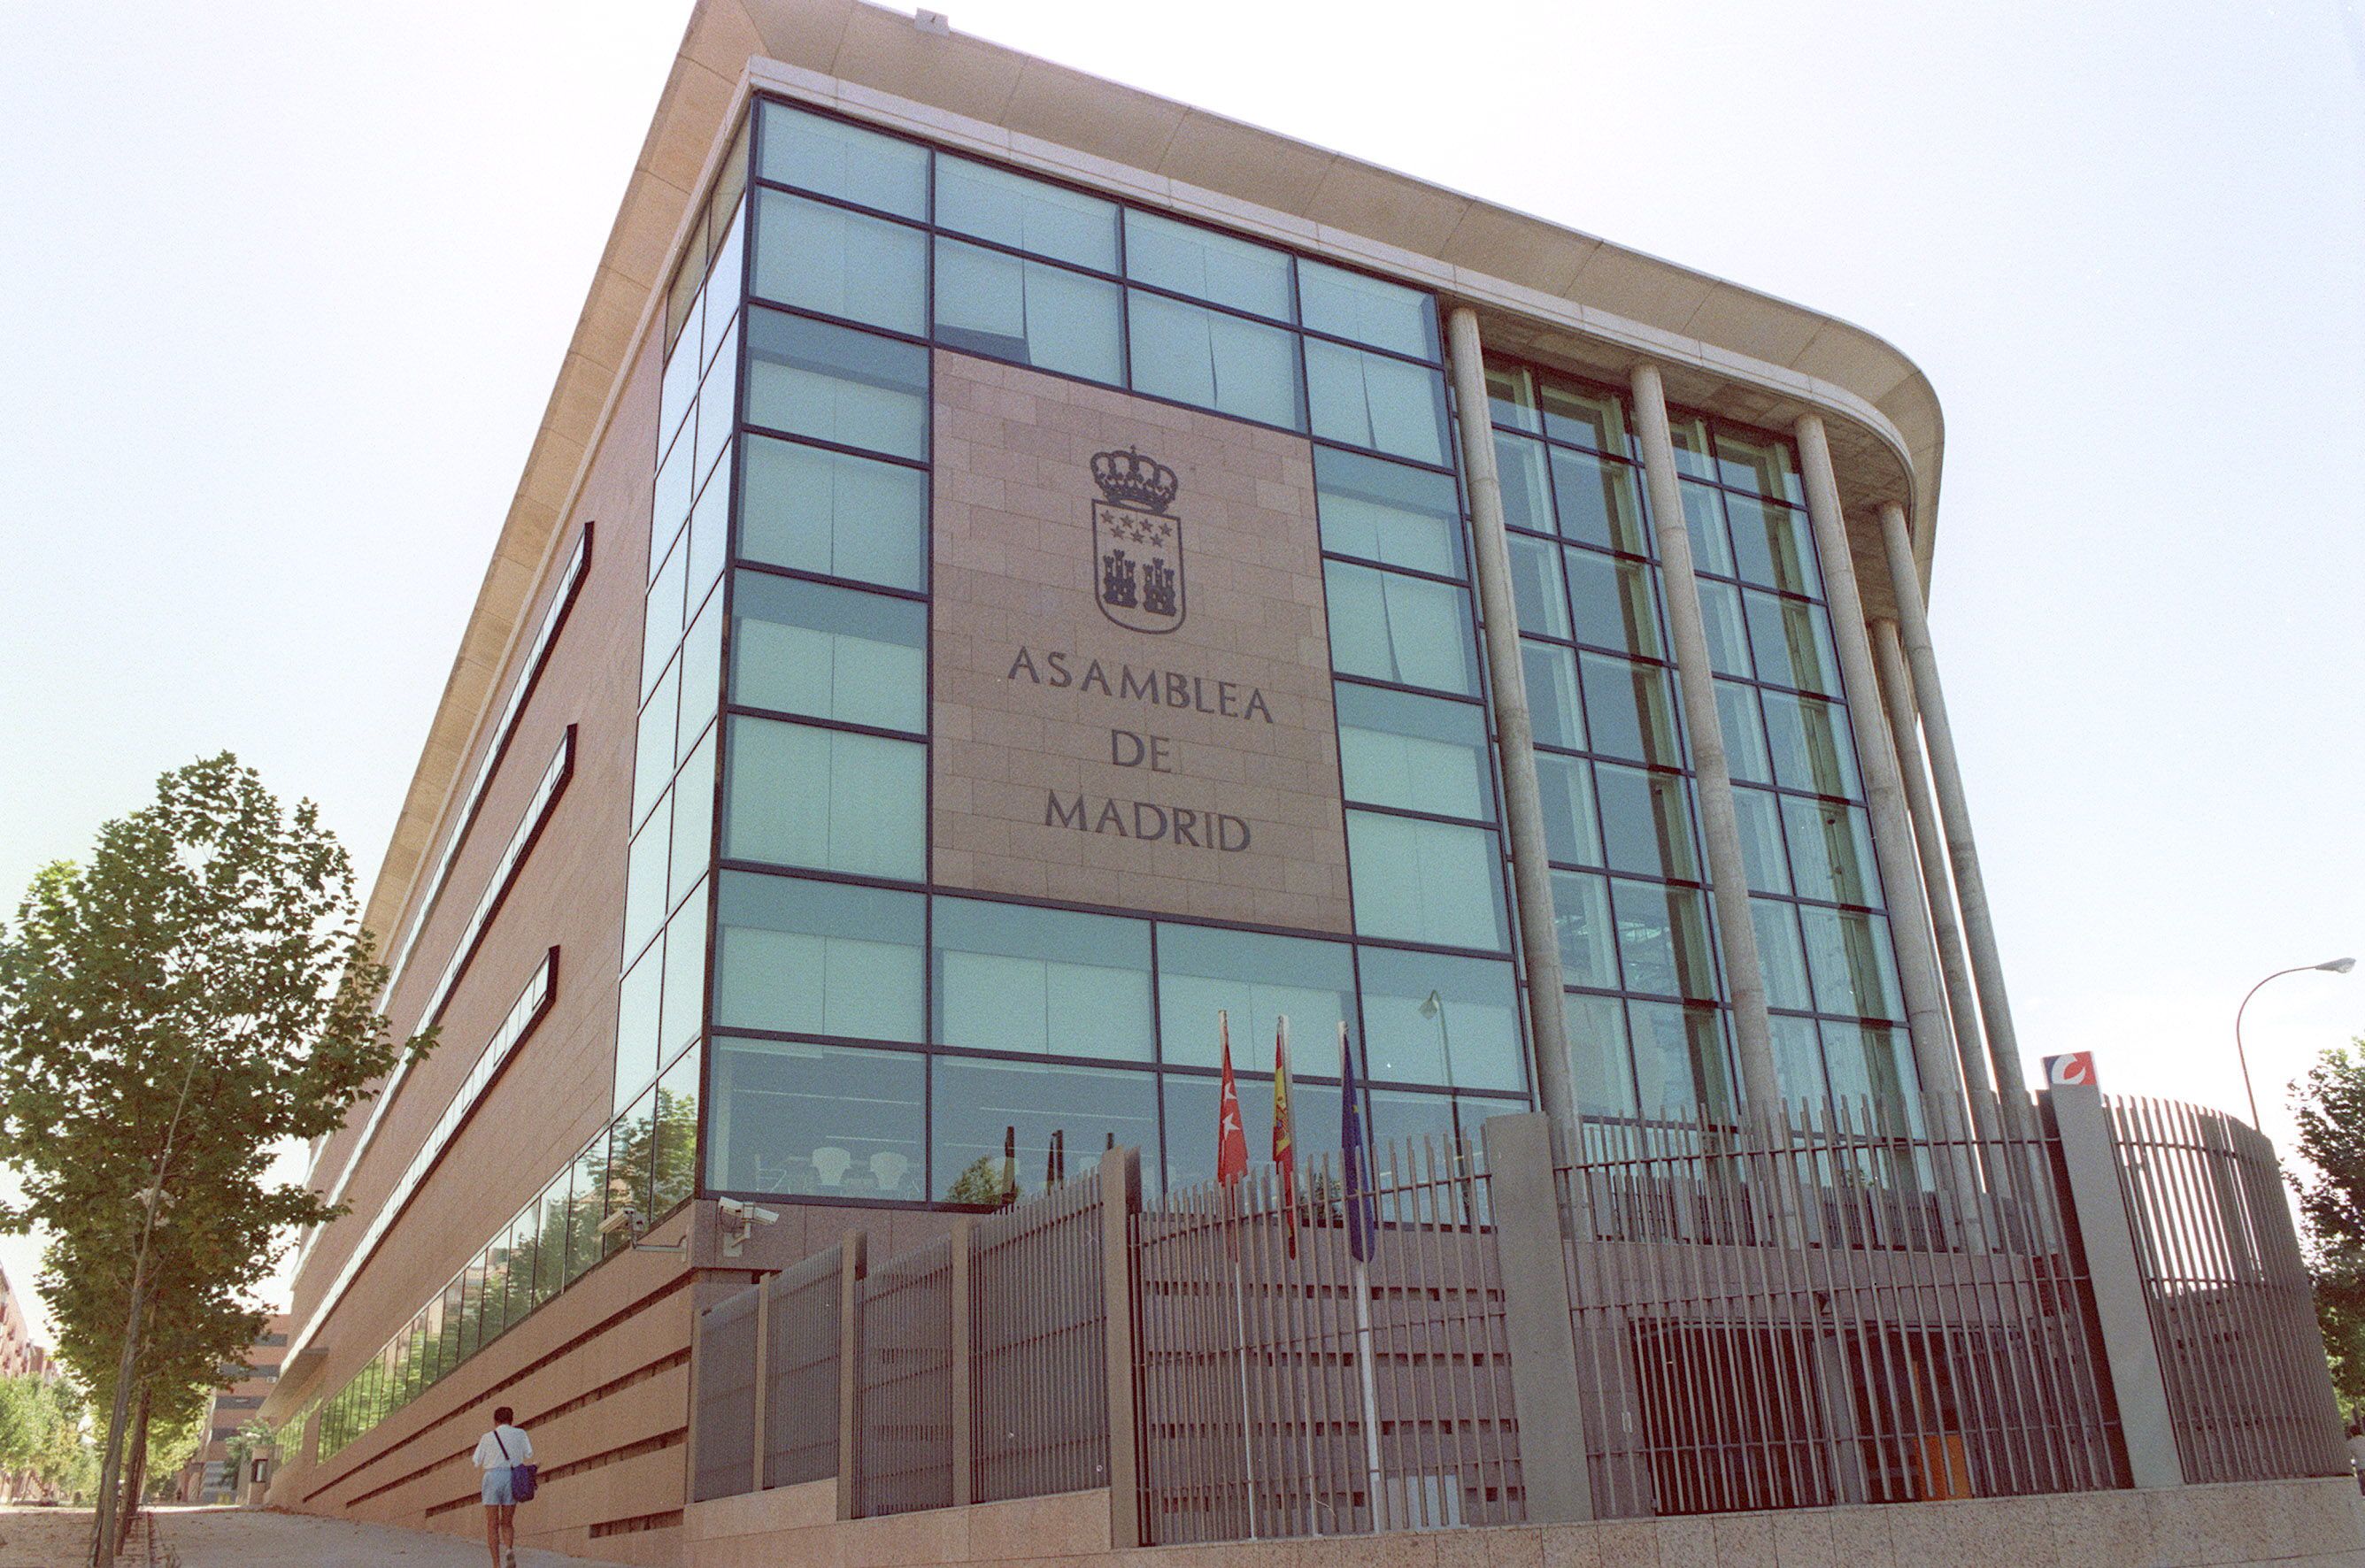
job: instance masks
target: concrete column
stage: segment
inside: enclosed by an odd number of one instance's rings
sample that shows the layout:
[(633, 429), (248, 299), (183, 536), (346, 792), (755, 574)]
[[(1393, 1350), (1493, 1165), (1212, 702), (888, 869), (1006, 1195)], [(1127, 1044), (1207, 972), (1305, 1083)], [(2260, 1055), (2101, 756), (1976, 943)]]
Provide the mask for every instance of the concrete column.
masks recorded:
[(2118, 1153), (2098, 1087), (2088, 1085), (2053, 1085), (2043, 1096), (2057, 1138), (2066, 1211), (2074, 1221), (2106, 1368), (2116, 1405), (2133, 1485), (2141, 1489), (2185, 1484), (2160, 1360), (2126, 1204), (2122, 1192)]
[(1102, 1226), (1101, 1254), (1104, 1319), (1104, 1369), (1107, 1382), (1108, 1481), (1111, 1547), (1119, 1550), (1144, 1545), (1139, 1492), (1140, 1439), (1136, 1394), (1138, 1352), (1136, 1304), (1129, 1222), (1140, 1206), (1139, 1151), (1133, 1148), (1113, 1148), (1104, 1153), (1099, 1168)]
[(1910, 665), (1957, 898), (1996, 1081), (2003, 1093), (2015, 1097), (2025, 1092), (2026, 1085), (1959, 766), (1932, 643), (1921, 582), (1902, 506), (1891, 502), (1881, 507), (1880, 521), (1904, 651)]
[(1506, 1337), (1526, 1489), (1527, 1520), (1536, 1524), (1590, 1520), (1594, 1516), (1587, 1450), (1576, 1375), (1575, 1351), (1549, 1119), (1540, 1114), (1492, 1116), (1484, 1126), (1496, 1253), (1501, 1267)]
[(1911, 1038), (1923, 1092), (1945, 1096), (1943, 1103), (1959, 1105), (1963, 1101), (1933, 958), (1933, 948), (1894, 747), (1889, 742), (1825, 429), (1820, 415), (1801, 415), (1794, 428), (1801, 458), (1810, 518), (1823, 574), (1825, 596), (1851, 718), (1857, 738), (1877, 864), (1883, 883)]
[(1653, 525), (1662, 567), (1668, 626), (1680, 689), (1728, 992), (1731, 1000), (1744, 1095), (1762, 1114), (1772, 1115), (1784, 1100), (1771, 1044), (1765, 979), (1750, 907), (1748, 883), (1714, 683), (1660, 370), (1647, 361), (1634, 368), (1631, 383)]
[(1525, 685), (1507, 535), (1476, 314), (1469, 306), (1456, 306), (1449, 317), (1449, 342), (1463, 469), (1472, 511), (1473, 575), (1478, 589), (1503, 784), (1503, 813), (1513, 873), (1513, 890), (1527, 980), (1539, 1103), (1546, 1113), (1573, 1133), (1578, 1118), (1569, 1067), (1564, 1000), (1540, 786), (1532, 748), (1532, 722)]
[(1992, 1106), (1985, 1097), (1994, 1094), (1995, 1085), (1983, 1047), (1971, 971), (1955, 912), (1942, 834), (1922, 763), (1911, 679), (1906, 667), (1895, 621), (1877, 619), (1871, 622), (1872, 643), (1892, 742), (1909, 812), (1963, 1081), (1972, 1092), (1972, 1114), (1982, 1137), (1994, 1137)]
[(863, 1232), (849, 1230), (842, 1235), (839, 1282), (838, 1428), (836, 1490), (836, 1518), (841, 1520), (854, 1519), (858, 1501), (857, 1485), (861, 1461), (860, 1401), (862, 1338), (860, 1331), (860, 1282), (867, 1271), (867, 1239)]

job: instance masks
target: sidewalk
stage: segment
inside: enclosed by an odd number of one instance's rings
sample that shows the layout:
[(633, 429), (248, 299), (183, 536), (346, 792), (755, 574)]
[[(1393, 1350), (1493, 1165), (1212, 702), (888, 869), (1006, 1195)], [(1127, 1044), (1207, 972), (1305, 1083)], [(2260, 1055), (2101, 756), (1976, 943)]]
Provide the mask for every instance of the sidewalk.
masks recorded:
[[(404, 1568), (487, 1568), (488, 1559), (481, 1538), (467, 1540), (421, 1531), (230, 1508), (165, 1507), (150, 1510), (160, 1547), (177, 1551), (183, 1568), (374, 1568), (393, 1563)], [(85, 1562), (92, 1518), (87, 1508), (0, 1508), (0, 1568), (69, 1568)], [(588, 1561), (530, 1548), (519, 1549), (519, 1568), (591, 1568)], [(135, 1549), (127, 1568), (145, 1568), (145, 1556)]]

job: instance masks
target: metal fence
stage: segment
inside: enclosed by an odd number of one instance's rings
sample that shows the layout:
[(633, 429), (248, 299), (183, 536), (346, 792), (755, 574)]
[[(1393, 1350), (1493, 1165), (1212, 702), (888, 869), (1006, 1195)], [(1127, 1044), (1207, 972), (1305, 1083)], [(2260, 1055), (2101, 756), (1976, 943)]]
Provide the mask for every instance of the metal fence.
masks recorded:
[(1087, 1181), (1057, 1186), (1032, 1202), (980, 1219), (969, 1236), (967, 1335), (970, 1394), (967, 1420), (971, 1444), (970, 1500), (984, 1502), (1080, 1490), (1108, 1484), (1109, 1439), (1101, 1182)]
[(1927, 1132), (1900, 1106), (1859, 1103), (1791, 1108), (1777, 1120), (1686, 1118), (1585, 1125), (1577, 1156), (1556, 1160), (1568, 1245), (1568, 1280), (1594, 1507), (1604, 1518), (2080, 1490), (2121, 1484), (2078, 1252), (2070, 1244), (2046, 1136), (2031, 1116), (1989, 1139)]
[(1231, 1193), (1214, 1184), (1180, 1191), (1134, 1218), (1143, 1540), (1157, 1544), (1513, 1522), (1523, 1517), (1496, 1233), (1487, 1223), (1487, 1174), (1471, 1147), (1424, 1138), (1377, 1148), (1366, 1262), (1353, 1257), (1345, 1186), (1334, 1162), (1313, 1164), (1286, 1185), (1272, 1169), (1253, 1172)]
[(690, 1495), (695, 1502), (733, 1495), (751, 1489), (756, 1439), (756, 1404), (758, 1290), (750, 1287), (700, 1314), (695, 1375), (693, 1420), (698, 1436)]
[(2273, 1148), (2259, 1132), (2222, 1113), (2154, 1100), (2109, 1098), (2104, 1101), (2119, 1158), (2119, 1174), (2167, 1391), (2177, 1447), (2188, 1482), (2225, 1482), (2348, 1473), (2342, 1428), (2326, 1380), (2309, 1284)]
[(859, 1372), (857, 1424), (861, 1448), (855, 1491), (857, 1518), (948, 1506), (953, 1502), (952, 1303), (952, 1252), (949, 1238), (941, 1238), (874, 1269), (859, 1284)]
[(842, 1274), (848, 1260), (846, 1248), (835, 1246), (765, 1281), (768, 1342), (765, 1362), (765, 1485), (778, 1487), (835, 1476), (838, 1468)]

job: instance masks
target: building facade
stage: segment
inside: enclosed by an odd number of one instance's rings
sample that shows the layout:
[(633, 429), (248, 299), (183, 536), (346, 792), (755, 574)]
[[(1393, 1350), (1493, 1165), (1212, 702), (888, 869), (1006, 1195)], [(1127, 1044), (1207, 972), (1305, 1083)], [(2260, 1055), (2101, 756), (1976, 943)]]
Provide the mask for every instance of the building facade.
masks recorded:
[[(1352, 1053), (1365, 1126), (1379, 1138), (1471, 1134), (1489, 1116), (1541, 1108), (1569, 1126), (1834, 1097), (1978, 1122), (2018, 1060), (1921, 607), (1934, 530), (1941, 432), (1934, 398), (1910, 363), (1857, 329), (1576, 233), (867, 6), (713, 0), (697, 6), (370, 901), (398, 1031), (440, 1025), (442, 1044), (314, 1150), (313, 1182), (352, 1212), (302, 1243), (285, 1371), (261, 1408), (285, 1427), (274, 1505), (472, 1531), (468, 1452), (496, 1397), (534, 1427), (546, 1490), (523, 1527), (537, 1543), (626, 1561), (679, 1561), (692, 1313), (717, 1291), (831, 1245), (851, 1225), (900, 1248), (1125, 1146), (1155, 1192), (1212, 1176), (1226, 1049), (1261, 1149), (1279, 1021), (1288, 1018), (1301, 1147), (1337, 1148), (1342, 1052)], [(726, 1256), (715, 1205), (728, 1196), (779, 1215)]]
[(242, 1427), (260, 1418), (268, 1397), (279, 1378), (289, 1338), (290, 1321), (286, 1315), (275, 1313), (267, 1318), (264, 1329), (241, 1364), (224, 1363), (219, 1370), (224, 1382), (212, 1397), (204, 1419), (204, 1438), (197, 1453), (184, 1472), (180, 1487), (181, 1501), (195, 1504), (226, 1504), (239, 1501), (244, 1480), (231, 1462), (229, 1446)]

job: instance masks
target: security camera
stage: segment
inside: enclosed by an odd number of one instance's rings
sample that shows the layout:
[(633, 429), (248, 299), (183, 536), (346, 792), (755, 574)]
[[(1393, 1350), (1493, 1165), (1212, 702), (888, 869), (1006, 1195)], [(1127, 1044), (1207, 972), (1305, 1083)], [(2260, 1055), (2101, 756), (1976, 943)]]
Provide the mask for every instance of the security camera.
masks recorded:
[(746, 1238), (754, 1226), (775, 1224), (779, 1217), (777, 1212), (765, 1207), (732, 1198), (718, 1199), (718, 1219), (723, 1239), (723, 1255), (727, 1258), (740, 1257)]
[(637, 1237), (642, 1227), (642, 1217), (637, 1208), (628, 1205), (610, 1215), (598, 1226), (599, 1233), (604, 1236), (622, 1232)]

